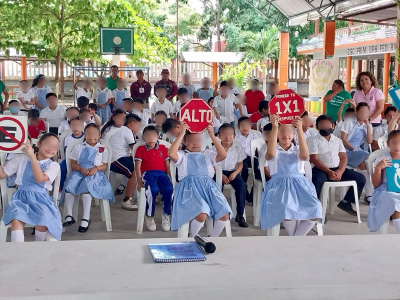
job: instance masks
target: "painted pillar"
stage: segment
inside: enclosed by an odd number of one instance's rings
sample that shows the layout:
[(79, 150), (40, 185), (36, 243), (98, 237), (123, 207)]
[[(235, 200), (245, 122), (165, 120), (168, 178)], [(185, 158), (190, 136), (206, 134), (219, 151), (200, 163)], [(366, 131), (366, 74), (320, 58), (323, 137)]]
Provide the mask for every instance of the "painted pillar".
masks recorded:
[(383, 88), (382, 88), (384, 96), (386, 101), (388, 98), (389, 77), (390, 67), (390, 53), (385, 53), (384, 56), (384, 60), (383, 79)]
[(319, 32), (319, 20), (320, 19), (314, 21), (314, 29), (315, 27), (314, 32), (316, 34), (320, 33)]
[(323, 54), (323, 59), (329, 58), (334, 56), (335, 46), (335, 21), (325, 21), (324, 26), (324, 33)]
[(396, 56), (395, 67), (395, 74), (397, 78), (397, 80), (400, 80), (400, 3), (398, 0), (397, 5), (397, 36), (396, 49), (396, 53), (395, 58)]
[(279, 65), (279, 87), (281, 90), (289, 88), (288, 87), (288, 77), (289, 55), (289, 32), (281, 32), (280, 37), (280, 44)]
[[(119, 77), (121, 78), (125, 78), (125, 71), (123, 70), (124, 71), (119, 71)], [(120, 62), (119, 66), (123, 68), (125, 67), (125, 63), (124, 61), (120, 61)]]
[(362, 60), (358, 60), (358, 63), (357, 74), (361, 72), (362, 72), (363, 61)]
[(27, 61), (26, 57), (21, 57), (21, 80), (27, 80)]
[(213, 62), (212, 67), (212, 77), (213, 87), (215, 87), (216, 82), (217, 84), (218, 76), (218, 70), (217, 63), (215, 62)]
[(352, 57), (350, 56), (347, 57), (346, 74), (346, 89), (349, 93), (351, 89), (351, 85), (352, 69)]

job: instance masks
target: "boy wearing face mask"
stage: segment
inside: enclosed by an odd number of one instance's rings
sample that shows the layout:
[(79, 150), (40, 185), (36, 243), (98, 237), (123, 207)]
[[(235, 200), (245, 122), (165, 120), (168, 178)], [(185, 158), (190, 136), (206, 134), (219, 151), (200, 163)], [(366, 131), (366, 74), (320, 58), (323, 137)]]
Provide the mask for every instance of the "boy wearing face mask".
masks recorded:
[[(319, 198), (324, 183), (330, 181), (349, 181), (353, 180), (357, 182), (358, 196), (359, 198), (366, 182), (365, 177), (361, 174), (351, 169), (347, 169), (347, 159), (346, 150), (341, 139), (333, 135), (333, 122), (330, 116), (322, 115), (316, 119), (316, 128), (319, 132), (318, 135), (311, 137), (307, 140), (310, 156), (310, 161), (314, 166), (312, 173), (312, 181), (315, 186), (318, 198)], [(343, 200), (338, 205), (339, 208), (351, 215), (356, 216), (356, 212), (352, 207), (351, 203), (355, 203), (353, 187), (350, 187)]]

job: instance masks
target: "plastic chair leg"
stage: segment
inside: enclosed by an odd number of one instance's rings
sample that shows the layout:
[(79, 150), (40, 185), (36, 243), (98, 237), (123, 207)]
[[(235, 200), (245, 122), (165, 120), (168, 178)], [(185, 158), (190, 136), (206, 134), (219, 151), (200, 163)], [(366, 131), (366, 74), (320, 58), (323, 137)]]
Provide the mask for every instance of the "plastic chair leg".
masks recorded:
[(58, 241), (48, 232), (46, 239), (46, 241), (54, 242)]
[(237, 205), (236, 201), (235, 192), (232, 186), (230, 189), (231, 204), (232, 210), (233, 215), (236, 216), (237, 212)]
[(145, 189), (143, 188), (141, 188), (141, 192), (139, 194), (139, 199), (138, 206), (139, 204), (137, 219), (137, 232), (138, 234), (142, 234), (143, 232), (144, 220), (145, 214), (146, 202)]
[(106, 225), (106, 230), (108, 231), (112, 231), (112, 226), (111, 219), (110, 208), (109, 201), (107, 200), (101, 199), (101, 204), (100, 204), (103, 208)]
[(328, 188), (325, 186), (323, 186), (321, 192), (320, 196), (320, 200), (322, 205), (322, 223), (323, 225), (325, 220), (327, 209), (327, 205), (329, 194), (329, 188)]
[(232, 234), (230, 221), (229, 219), (228, 221), (226, 221), (225, 229), (226, 235), (226, 237), (232, 237)]
[(0, 242), (6, 242), (7, 234), (8, 230), (8, 226), (5, 225), (2, 219), (0, 222)]
[(95, 207), (100, 205), (100, 200), (98, 198), (94, 198), (94, 205)]
[(376, 233), (379, 234), (388, 234), (389, 222), (390, 220), (388, 219), (377, 231)]
[(188, 238), (189, 230), (189, 223), (187, 223), (185, 224), (180, 227), (179, 226), (178, 232), (178, 236), (176, 237), (181, 238)]
[(105, 220), (106, 222), (106, 219), (104, 211), (104, 206), (100, 204), (101, 215), (103, 223)]
[(111, 171), (110, 170), (109, 180), (112, 187), (112, 191), (115, 191), (116, 187), (116, 173)]
[[(261, 203), (262, 192), (263, 192), (261, 185), (255, 191), (253, 195), (253, 212), (254, 220), (253, 222), (254, 226), (260, 226), (260, 219)], [(256, 202), (254, 202), (254, 199), (256, 199)]]
[(357, 185), (355, 181), (352, 185), (353, 187), (355, 203), (356, 206), (357, 218), (358, 223), (362, 223), (360, 216), (359, 199), (358, 200)]
[(278, 224), (273, 227), (268, 228), (267, 231), (267, 236), (279, 236), (280, 234), (280, 224)]
[(336, 195), (335, 194), (335, 187), (330, 186), (332, 187), (330, 187), (329, 200), (329, 214), (332, 215), (334, 214), (334, 208)]
[(322, 222), (319, 220), (318, 219), (316, 224), (317, 226), (317, 232), (318, 236), (323, 236), (323, 222)]
[(208, 236), (211, 234), (213, 227), (213, 221), (208, 215), (206, 219), (207, 237)]

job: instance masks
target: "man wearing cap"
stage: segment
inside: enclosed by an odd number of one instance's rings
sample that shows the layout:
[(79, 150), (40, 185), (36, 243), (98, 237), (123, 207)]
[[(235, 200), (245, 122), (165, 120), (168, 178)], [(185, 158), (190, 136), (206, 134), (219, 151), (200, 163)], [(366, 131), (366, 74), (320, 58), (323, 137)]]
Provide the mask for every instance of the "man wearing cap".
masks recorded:
[(138, 80), (135, 82), (133, 82), (130, 88), (131, 96), (133, 100), (140, 98), (144, 100), (144, 101), (148, 103), (151, 92), (151, 87), (150, 83), (145, 80), (144, 79), (144, 73), (141, 69), (136, 71), (136, 76)]
[(161, 73), (162, 79), (163, 80), (158, 81), (154, 86), (154, 93), (157, 97), (156, 91), (158, 86), (162, 85), (166, 88), (167, 92), (166, 100), (167, 99), (171, 101), (177, 94), (177, 86), (175, 82), (169, 79), (169, 76), (170, 74), (168, 69), (163, 69)]
[(253, 113), (258, 111), (258, 106), (259, 102), (265, 99), (265, 97), (263, 93), (259, 88), (259, 83), (258, 79), (252, 79), (250, 83), (250, 89), (245, 92), (245, 95), (247, 99), (246, 105), (248, 112), (249, 113)]

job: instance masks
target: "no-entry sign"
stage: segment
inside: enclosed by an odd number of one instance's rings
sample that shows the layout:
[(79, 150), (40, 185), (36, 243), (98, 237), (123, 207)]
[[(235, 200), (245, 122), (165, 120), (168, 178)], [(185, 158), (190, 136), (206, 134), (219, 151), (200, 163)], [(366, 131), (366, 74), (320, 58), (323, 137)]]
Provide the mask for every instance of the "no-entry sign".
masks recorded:
[(22, 145), (27, 142), (27, 116), (12, 116), (6, 115), (8, 116), (0, 116), (0, 152), (15, 153), (22, 153), (21, 148)]
[(296, 116), (301, 116), (304, 111), (304, 100), (296, 93), (290, 89), (285, 89), (276, 94), (273, 98), (269, 103), (270, 115), (274, 114), (278, 116), (280, 124), (291, 124), (293, 120), (294, 120)]
[(189, 127), (189, 131), (193, 133), (200, 133), (204, 131), (210, 123), (212, 123), (214, 118), (213, 111), (207, 103), (202, 99), (191, 99), (187, 104), (180, 109), (179, 117), (181, 122), (185, 122)]

